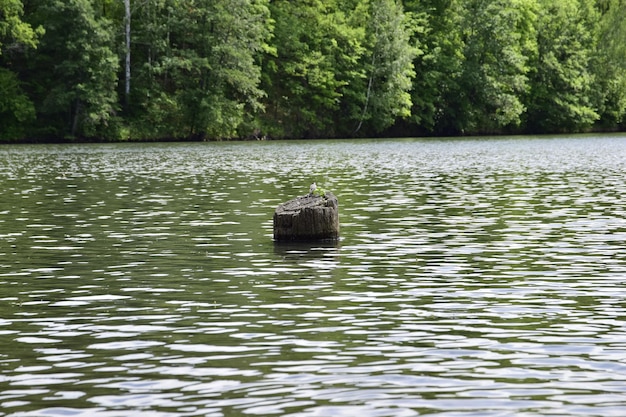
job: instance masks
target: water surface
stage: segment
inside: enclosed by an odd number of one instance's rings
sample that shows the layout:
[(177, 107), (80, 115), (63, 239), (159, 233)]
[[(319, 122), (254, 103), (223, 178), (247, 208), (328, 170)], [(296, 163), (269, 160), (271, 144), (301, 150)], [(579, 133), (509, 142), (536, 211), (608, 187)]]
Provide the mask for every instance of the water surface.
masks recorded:
[[(626, 136), (581, 136), (565, 137), (414, 140), (32, 146), (2, 146), (0, 154), (0, 416), (93, 416), (97, 417), (262, 416), (622, 416), (626, 407), (626, 212)], [(342, 239), (337, 244), (275, 245), (272, 240), (272, 214), (277, 204), (307, 192), (311, 181), (339, 196)]]

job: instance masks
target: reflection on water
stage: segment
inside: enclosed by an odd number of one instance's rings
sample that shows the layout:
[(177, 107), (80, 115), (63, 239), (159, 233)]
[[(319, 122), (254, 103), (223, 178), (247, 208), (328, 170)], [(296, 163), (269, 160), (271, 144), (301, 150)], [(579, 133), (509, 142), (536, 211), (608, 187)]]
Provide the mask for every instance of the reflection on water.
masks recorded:
[[(608, 137), (358, 141), (1, 147), (0, 157), (0, 416), (293, 416), (538, 416), (543, 415), (622, 416), (626, 405), (626, 254), (626, 215), (622, 198), (626, 191), (626, 138)], [(306, 192), (312, 180), (338, 195), (342, 240), (336, 244), (276, 245), (272, 242), (272, 212), (279, 203)]]

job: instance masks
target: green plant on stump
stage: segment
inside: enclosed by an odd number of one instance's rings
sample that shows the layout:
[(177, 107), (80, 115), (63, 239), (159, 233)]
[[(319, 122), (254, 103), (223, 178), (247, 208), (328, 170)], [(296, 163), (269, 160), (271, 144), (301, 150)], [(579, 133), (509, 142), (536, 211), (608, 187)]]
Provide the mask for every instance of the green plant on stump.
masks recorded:
[(321, 187), (318, 186), (313, 192), (312, 194), (313, 196), (322, 197), (326, 197), (326, 190), (325, 190)]

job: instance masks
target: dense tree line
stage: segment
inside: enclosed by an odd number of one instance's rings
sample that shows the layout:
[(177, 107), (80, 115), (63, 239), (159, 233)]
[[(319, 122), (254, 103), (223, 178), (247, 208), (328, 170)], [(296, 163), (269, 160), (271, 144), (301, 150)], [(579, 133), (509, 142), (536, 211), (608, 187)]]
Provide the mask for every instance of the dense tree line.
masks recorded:
[(353, 137), (357, 136), (545, 132), (563, 132), (622, 128), (626, 111), (626, 0), (79, 0), (0, 0), (0, 139), (10, 141), (28, 138), (130, 140), (153, 139), (207, 139), (260, 137)]

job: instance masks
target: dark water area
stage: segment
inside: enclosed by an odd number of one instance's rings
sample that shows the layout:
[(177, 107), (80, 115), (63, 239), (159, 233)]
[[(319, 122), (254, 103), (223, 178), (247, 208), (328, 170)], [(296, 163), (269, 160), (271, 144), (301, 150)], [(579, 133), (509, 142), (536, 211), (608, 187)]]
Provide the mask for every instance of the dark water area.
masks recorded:
[[(45, 145), (0, 147), (0, 416), (20, 417), (310, 416), (624, 416), (626, 402), (626, 135), (417, 140)], [(313, 181), (339, 198), (341, 240), (335, 244), (275, 245), (272, 239), (272, 216), (276, 205), (306, 192)]]

